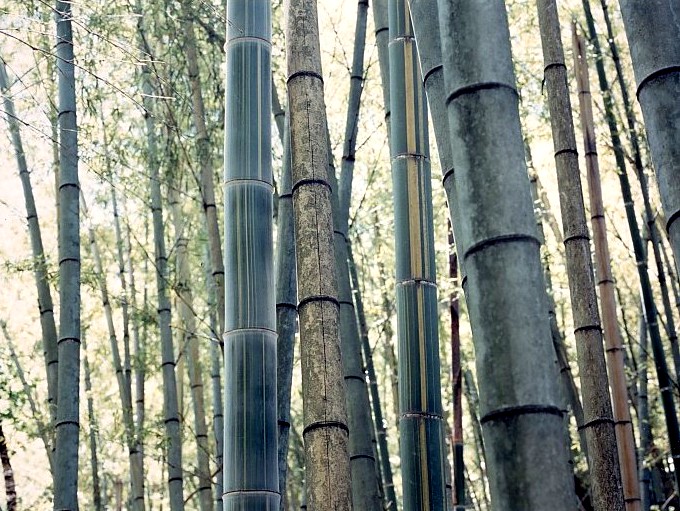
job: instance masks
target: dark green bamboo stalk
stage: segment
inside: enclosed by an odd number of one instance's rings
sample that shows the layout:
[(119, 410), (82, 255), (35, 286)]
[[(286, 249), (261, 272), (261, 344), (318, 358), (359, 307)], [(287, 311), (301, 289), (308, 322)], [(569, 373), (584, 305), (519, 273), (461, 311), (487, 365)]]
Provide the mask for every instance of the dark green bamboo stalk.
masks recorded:
[(643, 511), (649, 511), (651, 503), (651, 474), (650, 463), (648, 458), (651, 445), (651, 426), (649, 418), (648, 393), (648, 350), (647, 329), (645, 317), (641, 313), (640, 320), (638, 343), (638, 419), (638, 425), (640, 438), (638, 455), (639, 461), (639, 484), (641, 500), (641, 507)]
[(387, 435), (373, 358), (368, 331), (368, 327), (361, 292), (360, 294), (358, 275), (350, 243), (348, 241), (348, 260), (354, 300), (361, 337), (361, 341), (366, 370), (368, 376), (370, 393), (373, 410), (380, 462), (384, 494), (384, 510), (389, 511), (397, 511), (396, 496), (387, 440)]
[(47, 373), (48, 403), (53, 424), (56, 419), (58, 369), (57, 346), (57, 331), (54, 318), (54, 309), (48, 277), (39, 221), (29, 173), (14, 105), (10, 92), (5, 63), (0, 57), (0, 91), (3, 97), (6, 120), (11, 136), (23, 191), (27, 217), (27, 221), (34, 263), (34, 275), (36, 282), (45, 362)]
[(303, 414), (307, 497), (310, 509), (317, 511), (346, 511), (351, 509), (352, 502), (347, 419), (339, 338), (339, 308), (333, 239), (332, 193), (328, 173), (328, 140), (321, 65), (317, 7), (316, 0), (290, 0), (288, 4), (286, 33), (287, 55), (288, 110), (290, 118), (293, 194), (297, 264), (303, 396)]
[(102, 504), (97, 442), (97, 427), (93, 401), (90, 366), (87, 354), (87, 349), (84, 332), (82, 337), (83, 363), (85, 390), (87, 398), (88, 434), (92, 475), (92, 481), (93, 503), (95, 511), (103, 511), (104, 508)]
[(279, 487), (282, 496), (286, 494), (288, 475), (288, 452), (291, 416), (290, 415), (291, 391), (294, 359), (295, 335), (297, 320), (297, 286), (295, 260), (295, 247), (292, 188), (290, 138), (290, 128), (287, 114), (284, 118), (284, 127), (283, 131), (284, 147), (278, 206), (276, 285), (276, 300), (278, 341), (277, 348), (277, 399), (279, 434), (278, 439)]
[(55, 468), (54, 509), (60, 511), (77, 511), (79, 424), (80, 340), (80, 256), (78, 150), (78, 127), (76, 115), (76, 99), (71, 2), (57, 0), (55, 10), (57, 39), (56, 48), (59, 104), (58, 109), (60, 166), (59, 171), (59, 299), (60, 307), (58, 353), (58, 372)]
[[(670, 446), (675, 466), (680, 465), (680, 429), (673, 396), (672, 387), (658, 324), (657, 312), (647, 266), (645, 251), (636, 216), (626, 165), (626, 158), (622, 146), (612, 98), (603, 60), (603, 55), (588, 0), (583, 0), (589, 38), (595, 52), (597, 73), (604, 103), (605, 116), (609, 129), (623, 198), (637, 266), (648, 329), (659, 385)], [(680, 487), (680, 471), (675, 470), (676, 487)]]
[(624, 502), (613, 415), (608, 383), (603, 338), (597, 299), (592, 259), (590, 253), (590, 241), (581, 182), (565, 60), (556, 0), (536, 0), (544, 59), (544, 76), (551, 123), (564, 236), (564, 243), (578, 360), (585, 422), (581, 428), (585, 430), (588, 447), (591, 488), (593, 504), (596, 509), (624, 511)]
[(404, 510), (446, 510), (443, 433), (443, 410), (441, 400), (436, 278), (426, 97), (420, 73), (418, 55), (407, 2), (403, 0), (389, 0), (389, 47), (391, 110), (391, 152), (395, 223), (398, 337), (399, 345), (400, 442)]
[(461, 263), (468, 280), (467, 301), (476, 353), (477, 373), (480, 379), (480, 414), (484, 432), (492, 506), (499, 509), (538, 509), (573, 510), (575, 503), (555, 370), (552, 360), (549, 322), (546, 314), (538, 235), (533, 214), (518, 111), (518, 98), (512, 64), (507, 16), (504, 1), (470, 2), (459, 0), (439, 0), (439, 5), (449, 121), (459, 210), (467, 212), (454, 227), (455, 236), (464, 240)]
[(607, 347), (607, 360), (612, 394), (613, 410), (618, 447), (623, 491), (627, 511), (640, 511), (639, 487), (637, 480), (634, 437), (628, 402), (623, 344), (618, 323), (615, 290), (615, 282), (612, 273), (606, 226), (605, 211), (602, 195), (598, 156), (587, 62), (584, 41), (577, 32), (576, 25), (572, 23), (574, 62), (577, 78), (579, 98), (579, 104), (588, 179), (588, 190), (590, 198), (590, 210), (597, 266), (598, 283), (605, 340)]
[(171, 326), (171, 305), (167, 290), (168, 262), (165, 241), (160, 174), (160, 164), (157, 151), (157, 140), (153, 99), (154, 95), (154, 88), (148, 63), (152, 56), (145, 33), (144, 18), (140, 1), (137, 1), (136, 10), (138, 16), (137, 27), (142, 64), (141, 69), (142, 88), (147, 140), (147, 163), (149, 170), (149, 187), (154, 245), (155, 270), (157, 294), (157, 318), (160, 336), (164, 402), (163, 411), (165, 424), (167, 477), (171, 511), (184, 511), (183, 489), (182, 450), (174, 351)]
[(225, 299), (226, 303), (224, 341), (225, 346), (224, 489), (224, 507), (227, 511), (244, 510), (262, 511), (278, 510), (280, 505), (277, 454), (277, 420), (276, 387), (277, 343), (272, 231), (273, 185), (271, 158), (271, 8), (269, 0), (229, 1), (227, 8), (225, 150), (224, 186), (225, 190)]
[[(676, 257), (680, 257), (680, 207), (680, 147), (677, 143), (680, 133), (679, 113), (677, 106), (677, 91), (680, 86), (680, 26), (677, 19), (680, 6), (677, 0), (650, 0), (646, 2), (637, 2), (629, 0), (619, 0), (637, 83), (637, 95), (645, 121), (648, 142), (656, 171), (657, 180), (662, 204), (667, 221), (666, 228), (669, 234)], [(675, 463), (680, 462), (680, 452), (674, 454)], [(680, 483), (680, 471), (676, 470), (676, 475)]]
[(383, 95), (383, 102), (388, 140), (391, 138), (391, 116), (390, 93), (389, 82), (390, 78), (389, 63), (389, 49), (388, 51), (389, 38), (388, 0), (373, 0), (373, 14), (375, 34), (375, 38), (378, 51), (378, 56), (382, 87)]

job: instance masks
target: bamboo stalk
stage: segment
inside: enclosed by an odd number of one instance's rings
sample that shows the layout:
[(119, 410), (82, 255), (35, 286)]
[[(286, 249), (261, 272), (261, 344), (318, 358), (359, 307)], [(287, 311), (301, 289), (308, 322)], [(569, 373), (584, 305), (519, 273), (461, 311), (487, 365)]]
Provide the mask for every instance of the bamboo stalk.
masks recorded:
[(0, 420), (0, 461), (3, 471), (7, 511), (17, 511), (17, 500), (16, 485), (13, 468), (11, 464), (9, 450), (7, 444), (7, 440), (2, 427), (2, 423)]
[(87, 352), (87, 348), (85, 338), (85, 329), (82, 336), (83, 363), (85, 390), (87, 398), (87, 411), (89, 432), (88, 437), (89, 442), (92, 477), (93, 504), (96, 511), (104, 511), (101, 495), (101, 488), (99, 472), (97, 437), (98, 428), (94, 411), (94, 404), (91, 380), (91, 372)]
[(228, 3), (226, 44), (224, 200), (225, 208), (225, 326), (223, 339), (225, 348), (224, 373), (224, 509), (279, 510), (280, 501), (277, 454), (277, 344), (273, 249), (273, 181), (271, 157), (271, 6), (269, 0), (237, 0)]

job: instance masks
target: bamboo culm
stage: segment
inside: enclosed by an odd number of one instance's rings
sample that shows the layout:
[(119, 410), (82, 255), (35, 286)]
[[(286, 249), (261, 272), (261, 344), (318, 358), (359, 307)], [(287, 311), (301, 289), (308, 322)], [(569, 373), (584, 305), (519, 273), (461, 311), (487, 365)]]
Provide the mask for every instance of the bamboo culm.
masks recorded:
[[(588, 0), (583, 0), (589, 38), (595, 52), (597, 73), (604, 103), (605, 117), (610, 133), (630, 233), (639, 277), (649, 337), (652, 348), (670, 446), (674, 462), (680, 458), (680, 429), (673, 396), (672, 386), (660, 333), (657, 315), (657, 310), (648, 271), (648, 267), (642, 238), (638, 224), (626, 166), (626, 158), (621, 142), (615, 110), (603, 61), (603, 55)], [(680, 487), (680, 472), (675, 470), (676, 487)]]
[(607, 346), (607, 359), (612, 393), (613, 409), (619, 453), (623, 492), (627, 511), (640, 511), (640, 500), (633, 430), (628, 401), (628, 394), (625, 370), (624, 349), (616, 312), (615, 282), (612, 273), (607, 235), (605, 214), (601, 186), (592, 104), (584, 42), (572, 24), (575, 69), (577, 77), (582, 129), (588, 178), (591, 218), (595, 248), (605, 342)]
[(307, 501), (313, 511), (346, 511), (352, 509), (347, 417), (339, 337), (339, 307), (333, 238), (333, 226), (331, 190), (328, 173), (328, 140), (321, 65), (317, 6), (315, 0), (290, 0), (288, 4), (286, 33), (287, 77), (292, 163), (292, 185), (296, 243), (303, 402), (303, 414)]
[(465, 243), (460, 255), (462, 269), (467, 279), (466, 299), (473, 336), (480, 387), (480, 412), (487, 455), (491, 500), (493, 509), (535, 509), (572, 510), (576, 505), (555, 371), (550, 343), (550, 327), (546, 312), (540, 256), (540, 241), (537, 234), (524, 155), (506, 9), (503, 1), (469, 2), (462, 0), (439, 0), (443, 60), (458, 208), (467, 214), (454, 224), (454, 236)]
[(54, 506), (55, 511), (78, 511), (79, 422), (80, 350), (80, 229), (78, 158), (78, 127), (76, 113), (76, 93), (72, 21), (72, 3), (60, 0), (56, 1), (55, 12), (57, 40), (56, 47), (59, 104), (58, 109), (59, 141), (59, 300), (60, 306), (58, 352), (56, 443), (55, 471)]

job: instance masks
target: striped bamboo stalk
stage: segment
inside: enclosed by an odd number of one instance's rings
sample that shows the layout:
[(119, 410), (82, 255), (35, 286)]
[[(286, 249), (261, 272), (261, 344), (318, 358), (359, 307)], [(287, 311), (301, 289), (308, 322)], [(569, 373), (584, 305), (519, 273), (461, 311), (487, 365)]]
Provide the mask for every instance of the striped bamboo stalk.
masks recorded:
[[(609, 128), (623, 198), (639, 277), (648, 332), (656, 370), (672, 456), (676, 466), (680, 464), (680, 428), (674, 400), (671, 380), (661, 337), (653, 291), (649, 275), (645, 249), (639, 227), (627, 172), (626, 157), (620, 137), (618, 123), (616, 118), (615, 109), (603, 60), (603, 53), (588, 0), (583, 0), (583, 4), (590, 42), (594, 49), (596, 67), (604, 104), (605, 118)], [(674, 470), (676, 487), (680, 487), (680, 471)]]
[(465, 246), (460, 255), (467, 281), (467, 302), (476, 354), (477, 373), (480, 379), (480, 414), (484, 432), (492, 506), (498, 509), (537, 509), (572, 510), (576, 506), (553, 361), (549, 323), (546, 313), (539, 246), (524, 155), (506, 9), (503, 1), (469, 2), (462, 0), (439, 0), (446, 94), (459, 210), (467, 212), (454, 227), (456, 238), (462, 237)]
[(292, 183), (297, 261), (303, 397), (303, 413), (307, 499), (310, 509), (317, 511), (346, 511), (352, 508), (347, 418), (339, 340), (339, 306), (333, 242), (333, 224), (330, 186), (328, 172), (328, 141), (321, 66), (317, 8), (315, 0), (289, 0), (286, 29), (288, 92), (292, 162)]
[(57, 41), (55, 51), (57, 62), (58, 90), (59, 162), (59, 291), (60, 315), (59, 319), (57, 397), (56, 444), (54, 502), (54, 509), (61, 511), (78, 511), (78, 472), (80, 372), (80, 228), (78, 157), (78, 127), (76, 115), (76, 93), (72, 21), (72, 3), (67, 1), (56, 0), (55, 12)]
[(391, 157), (395, 219), (396, 275), (397, 284), (396, 299), (398, 330), (401, 458), (403, 487), (403, 508), (410, 510), (446, 510), (444, 462), (445, 454), (441, 395), (436, 283), (427, 108), (425, 94), (420, 73), (418, 55), (407, 2), (403, 0), (388, 0), (390, 42), (389, 47), (391, 120)]
[(276, 349), (277, 342), (272, 229), (273, 192), (271, 156), (271, 7), (269, 0), (237, 0), (229, 2), (227, 7), (225, 151), (224, 185), (225, 189), (225, 320), (224, 343), (225, 347), (224, 436), (224, 510), (229, 511), (243, 510), (264, 511), (278, 510), (280, 505), (277, 456)]
[(605, 340), (607, 347), (607, 358), (611, 389), (624, 497), (627, 511), (637, 511), (641, 508), (633, 430), (629, 407), (622, 336), (619, 328), (616, 309), (615, 283), (612, 273), (606, 227), (606, 221), (602, 195), (592, 102), (584, 41), (576, 29), (576, 25), (572, 24), (574, 58), (578, 87), (580, 112), (587, 171), (591, 218), (596, 256), (598, 280)]
[(536, 0), (544, 61), (544, 75), (551, 125), (564, 238), (565, 255), (580, 376), (584, 418), (582, 427), (586, 435), (592, 497), (594, 508), (621, 511), (625, 508), (612, 407), (607, 375), (602, 329), (597, 302), (596, 287), (590, 248), (590, 239), (586, 217), (566, 67), (556, 0)]

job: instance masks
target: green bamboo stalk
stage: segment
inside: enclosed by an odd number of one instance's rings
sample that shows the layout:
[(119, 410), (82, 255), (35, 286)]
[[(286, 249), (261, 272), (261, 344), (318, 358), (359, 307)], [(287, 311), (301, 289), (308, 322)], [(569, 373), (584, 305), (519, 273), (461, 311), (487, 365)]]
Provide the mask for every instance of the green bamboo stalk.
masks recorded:
[(93, 502), (95, 511), (104, 511), (102, 500), (101, 487), (99, 471), (98, 451), (97, 444), (97, 433), (98, 429), (95, 415), (91, 379), (91, 374), (89, 362), (87, 354), (87, 348), (85, 338), (85, 330), (84, 328), (82, 337), (83, 363), (85, 390), (87, 398), (87, 411), (89, 432), (88, 437), (89, 442), (92, 477), (92, 482)]
[(288, 475), (288, 452), (291, 416), (290, 411), (292, 379), (294, 360), (295, 336), (297, 324), (297, 284), (295, 268), (295, 244), (293, 218), (290, 136), (289, 120), (287, 115), (283, 118), (284, 124), (283, 135), (284, 147), (278, 206), (276, 284), (276, 298), (278, 342), (277, 347), (277, 399), (279, 432), (278, 441), (279, 485), (281, 496), (286, 495)]
[(58, 108), (60, 165), (59, 174), (59, 299), (60, 307), (58, 353), (58, 371), (56, 437), (55, 477), (54, 496), (54, 509), (58, 511), (78, 511), (78, 501), (79, 392), (80, 374), (80, 262), (78, 148), (78, 127), (76, 115), (76, 98), (72, 22), (72, 4), (66, 1), (56, 0), (55, 13), (57, 39), (56, 48), (59, 104)]
[[(225, 310), (224, 295), (224, 266), (215, 195), (213, 171), (211, 159), (211, 143), (206, 124), (204, 103), (201, 85), (198, 54), (194, 25), (195, 15), (191, 1), (186, 0), (182, 2), (184, 45), (191, 92), (193, 121), (196, 131), (196, 153), (200, 170), (200, 188), (203, 209), (207, 230), (208, 245), (210, 250), (212, 274), (216, 286), (218, 322), (220, 331), (224, 331), (224, 316)], [(208, 505), (205, 501), (203, 506)]]
[[(203, 373), (199, 350), (193, 295), (191, 283), (191, 271), (188, 256), (189, 239), (185, 222), (179, 203), (179, 194), (176, 183), (170, 187), (168, 200), (175, 233), (176, 272), (176, 290), (179, 300), (178, 312), (184, 328), (180, 335), (180, 345), (185, 347), (187, 373), (189, 377), (197, 455), (197, 472), (198, 484), (197, 491), (200, 511), (213, 511), (213, 504), (207, 428), (205, 417), (205, 406)], [(216, 282), (216, 288), (220, 285)]]
[(315, 0), (289, 0), (286, 31), (287, 57), (288, 110), (290, 117), (293, 193), (297, 263), (303, 395), (303, 414), (307, 497), (310, 508), (316, 511), (345, 511), (352, 509), (347, 419), (339, 338), (339, 306), (333, 242), (333, 223), (330, 186), (328, 172), (328, 140), (321, 65), (317, 6)]
[(56, 421), (57, 399), (58, 364), (57, 349), (57, 331), (54, 318), (54, 309), (49, 282), (40, 226), (28, 168), (21, 138), (20, 130), (11, 94), (4, 60), (0, 59), (0, 91), (3, 96), (5, 115), (11, 137), (23, 190), (27, 216), (27, 221), (34, 263), (34, 276), (36, 281), (44, 355), (47, 374), (48, 402), (52, 423)]
[(469, 2), (458, 0), (438, 0), (450, 131), (459, 210), (467, 212), (454, 227), (455, 239), (463, 238), (462, 266), (468, 280), (467, 301), (476, 354), (477, 373), (480, 379), (480, 414), (484, 432), (492, 506), (499, 509), (537, 509), (572, 510), (576, 505), (566, 443), (555, 370), (552, 360), (549, 323), (546, 312), (539, 240), (534, 219), (519, 119), (518, 100), (512, 63), (507, 15), (503, 1)]
[(224, 488), (224, 507), (226, 511), (245, 510), (261, 511), (278, 510), (280, 506), (277, 453), (277, 410), (276, 399), (277, 343), (272, 231), (273, 185), (271, 158), (271, 8), (269, 0), (235, 0), (227, 4), (225, 151), (224, 185), (225, 221), (225, 318), (224, 343), (225, 347)]
[(383, 415), (372, 351), (370, 344), (367, 321), (362, 298), (359, 288), (359, 280), (351, 246), (348, 242), (348, 260), (353, 294), (361, 336), (362, 350), (369, 382), (371, 401), (373, 409), (379, 456), (380, 460), (384, 494), (384, 510), (389, 511), (397, 511), (397, 504), (392, 469), (389, 457), (389, 452), (387, 440), (387, 432)]
[(605, 339), (607, 346), (607, 359), (611, 385), (613, 406), (625, 503), (627, 511), (640, 511), (640, 501), (633, 430), (628, 402), (623, 344), (617, 318), (614, 280), (611, 267), (601, 186), (592, 104), (584, 42), (576, 30), (576, 25), (572, 24), (574, 59), (578, 85), (580, 111), (588, 177), (591, 217), (596, 255), (598, 280)]
[(396, 297), (398, 328), (401, 460), (403, 487), (403, 508), (410, 510), (446, 510), (444, 462), (445, 458), (442, 403), (441, 398), (436, 279), (427, 112), (427, 105), (419, 67), (419, 61), (407, 2), (403, 0), (389, 0), (389, 56), (392, 123), (391, 128), (391, 158), (395, 219), (396, 275), (397, 284)]
[[(657, 318), (657, 310), (654, 300), (642, 238), (637, 221), (626, 165), (626, 157), (621, 142), (612, 98), (603, 60), (603, 55), (588, 0), (583, 0), (583, 4), (590, 41), (593, 46), (596, 58), (595, 62), (604, 103), (605, 116), (609, 129), (621, 187), (641, 288), (647, 324), (661, 396), (671, 452), (675, 465), (680, 465), (680, 428), (673, 398), (672, 385), (669, 374)], [(675, 474), (676, 487), (680, 487), (680, 472), (676, 469)]]
[[(676, 257), (680, 257), (680, 209), (680, 148), (676, 142), (680, 134), (677, 105), (677, 91), (680, 86), (680, 27), (676, 21), (680, 5), (677, 0), (650, 0), (644, 3), (627, 0), (620, 0), (619, 2), (629, 44), (637, 85), (637, 95), (645, 121), (648, 141), (656, 173), (662, 205), (667, 221), (666, 226)], [(680, 450), (673, 454), (676, 464), (680, 462)], [(676, 470), (677, 483), (680, 483), (680, 471)]]
[(585, 423), (580, 427), (585, 430), (588, 449), (592, 500), (595, 508), (621, 511), (625, 508), (611, 399), (608, 384), (603, 338), (595, 286), (595, 281), (580, 173), (568, 82), (556, 0), (536, 0), (544, 59), (544, 76), (551, 123), (564, 236), (565, 252), (578, 361)]
[(164, 415), (166, 442), (166, 462), (170, 507), (171, 511), (183, 511), (184, 507), (183, 491), (182, 446), (178, 405), (178, 398), (174, 351), (171, 326), (171, 303), (167, 291), (168, 270), (167, 265), (168, 261), (165, 243), (165, 231), (163, 218), (161, 184), (159, 171), (160, 163), (158, 158), (154, 106), (153, 102), (154, 92), (148, 61), (152, 58), (145, 31), (143, 14), (139, 0), (136, 5), (136, 12), (138, 16), (137, 27), (142, 64), (141, 69), (142, 90), (143, 96), (142, 102), (145, 112), (145, 118), (147, 142), (147, 163), (149, 170), (150, 207), (152, 215), (152, 220), (156, 282), (158, 302), (157, 317), (160, 332), (161, 362), (164, 396)]
[(390, 81), (389, 60), (389, 32), (388, 5), (388, 0), (373, 0), (373, 7), (374, 31), (377, 48), (383, 95), (384, 118), (385, 120), (388, 140), (391, 140), (391, 112), (389, 79)]
[(640, 438), (638, 454), (639, 462), (639, 485), (641, 500), (641, 507), (643, 511), (649, 511), (651, 503), (651, 471), (649, 457), (649, 453), (651, 445), (651, 427), (649, 415), (648, 396), (648, 350), (647, 327), (645, 317), (641, 313), (638, 340), (638, 426)]

